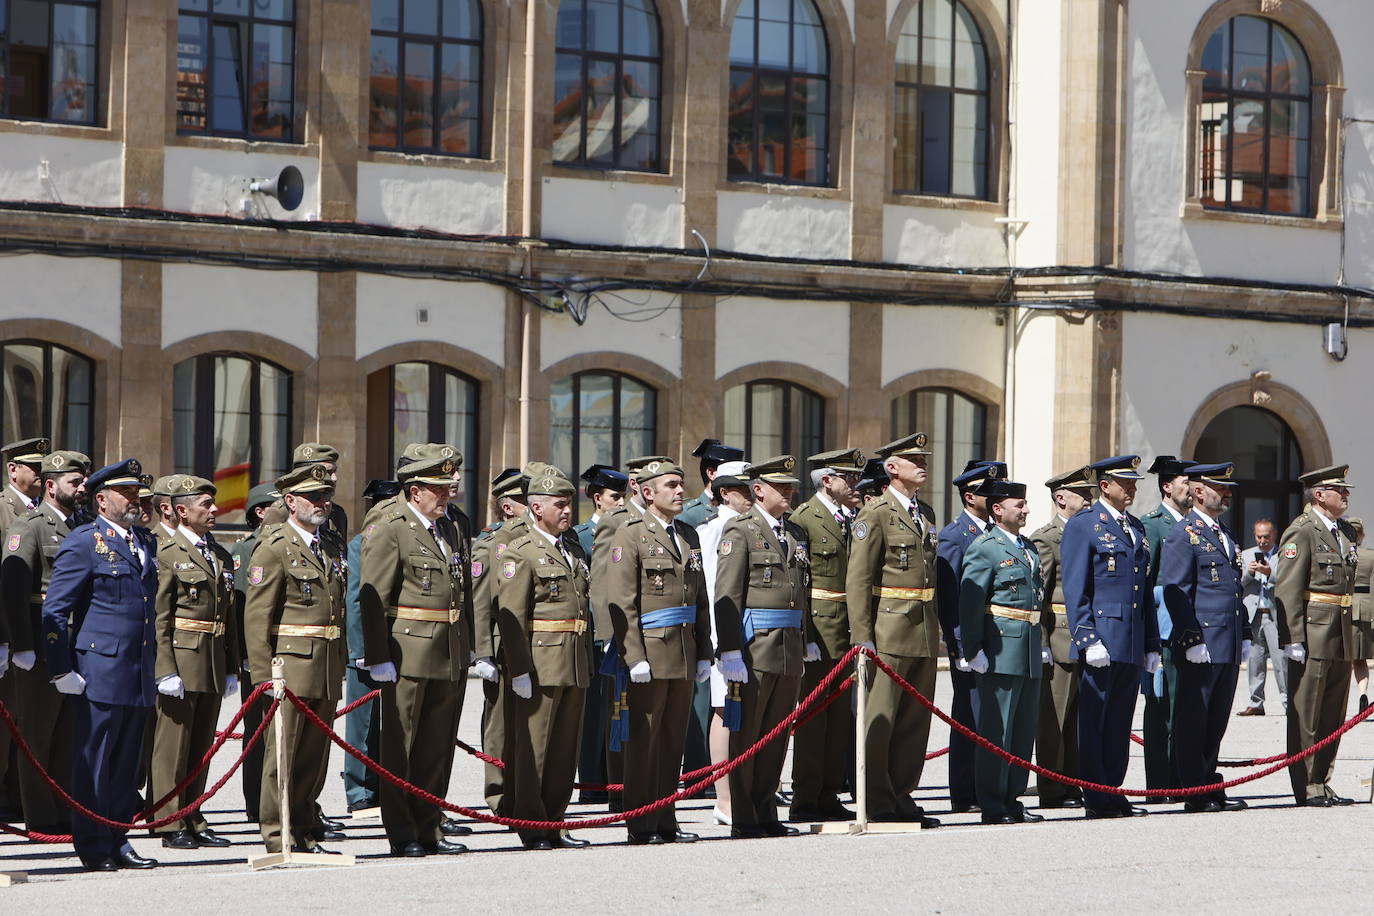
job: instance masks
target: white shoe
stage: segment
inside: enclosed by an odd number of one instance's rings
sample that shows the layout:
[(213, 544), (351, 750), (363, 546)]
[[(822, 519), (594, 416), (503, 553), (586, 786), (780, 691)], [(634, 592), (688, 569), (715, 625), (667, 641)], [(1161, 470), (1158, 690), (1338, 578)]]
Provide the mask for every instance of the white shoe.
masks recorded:
[(712, 809), (712, 818), (717, 825), (726, 826), (732, 826), (732, 822), (730, 816), (726, 814), (717, 807)]

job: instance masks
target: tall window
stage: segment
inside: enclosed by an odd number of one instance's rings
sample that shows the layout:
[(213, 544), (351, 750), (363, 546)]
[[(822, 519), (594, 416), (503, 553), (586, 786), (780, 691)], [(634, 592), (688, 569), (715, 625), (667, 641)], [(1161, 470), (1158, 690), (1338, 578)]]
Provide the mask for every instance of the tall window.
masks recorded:
[(462, 504), (470, 518), (476, 518), (477, 499), (483, 487), (484, 476), (477, 461), (478, 382), (448, 367), (426, 362), (406, 362), (391, 366), (391, 438), (389, 466), (394, 468), (396, 460), (406, 445), (418, 442), (441, 442), (454, 446), (463, 457)]
[(91, 455), (93, 440), (93, 385), (94, 367), (92, 361), (60, 346), (36, 341), (16, 341), (0, 346), (0, 378), (4, 382), (0, 394), (0, 441), (11, 442), (19, 439), (41, 436), (48, 438), (55, 448), (75, 450)]
[(988, 196), (989, 120), (989, 69), (984, 41), (972, 14), (959, 0), (924, 0), (911, 8), (901, 28), (897, 46), (895, 104), (894, 184), (896, 191), (983, 199)]
[(1306, 216), (1311, 210), (1310, 184), (1312, 112), (1312, 89), (1308, 58), (1295, 37), (1281, 25), (1256, 16), (1238, 16), (1225, 23), (1210, 37), (1203, 54), (1203, 82), (1199, 123), (1199, 197), (1206, 207)]
[[(585, 468), (595, 462), (621, 468), (628, 458), (654, 453), (657, 412), (655, 389), (629, 376), (610, 371), (587, 371), (553, 383), (551, 391), (551, 458), (553, 463), (575, 480)], [(591, 512), (590, 502), (580, 495), (577, 506), (579, 518)]]
[(957, 490), (949, 481), (963, 471), (968, 460), (993, 457), (987, 454), (987, 407), (980, 402), (956, 390), (945, 388), (922, 388), (896, 397), (891, 403), (891, 433), (894, 439), (916, 432), (926, 432), (930, 440), (929, 479), (921, 497), (931, 503), (941, 524), (945, 524), (963, 510)]
[(799, 461), (802, 494), (811, 492), (807, 457), (824, 449), (824, 399), (813, 391), (796, 384), (779, 380), (757, 380), (728, 389), (724, 397), (725, 442), (742, 442), (748, 460), (762, 460), (782, 454), (793, 454)]
[[(209, 354), (186, 359), (173, 369), (173, 425), (174, 471), (210, 478), (219, 486), (222, 510), (234, 504), (233, 496), (241, 493), (245, 497), (251, 484), (274, 480), (290, 468), (291, 375), (288, 371), (264, 360), (233, 354)], [(233, 524), (243, 521), (240, 502), (237, 510), (222, 514), (223, 522)]]
[(829, 84), (827, 39), (822, 21), (812, 0), (742, 0), (731, 32), (728, 146), (728, 176), (733, 179), (788, 182), (802, 184), (825, 184), (828, 180)]
[(1251, 406), (1238, 406), (1223, 411), (1206, 426), (1194, 451), (1194, 458), (1200, 462), (1234, 461), (1236, 485), (1231, 510), (1222, 520), (1244, 545), (1253, 544), (1252, 525), (1261, 518), (1271, 518), (1280, 534), (1302, 509), (1302, 488), (1297, 479), (1304, 469), (1302, 454), (1292, 430), (1283, 419), (1268, 410)]
[(482, 149), (482, 13), (479, 0), (372, 0), (369, 143), (372, 148), (479, 157)]
[(555, 163), (595, 168), (660, 171), (661, 31), (654, 0), (560, 0), (557, 17), (552, 155)]
[(68, 0), (59, 3), (48, 0), (0, 0), (0, 117), (86, 124), (97, 123), (99, 102), (98, 69), (98, 0)]
[(207, 134), (287, 141), (293, 140), (295, 0), (179, 0), (177, 47), (177, 131), (183, 134)]

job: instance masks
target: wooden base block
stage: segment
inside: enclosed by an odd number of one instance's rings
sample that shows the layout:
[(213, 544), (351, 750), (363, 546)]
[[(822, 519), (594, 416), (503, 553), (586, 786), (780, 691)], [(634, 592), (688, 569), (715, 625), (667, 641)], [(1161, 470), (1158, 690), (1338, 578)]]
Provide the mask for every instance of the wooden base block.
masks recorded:
[(287, 853), (275, 853), (251, 858), (246, 861), (252, 870), (257, 870), (281, 866), (353, 866), (356, 862), (355, 856), (347, 854)]
[(27, 873), (21, 872), (0, 872), (0, 887), (5, 887), (19, 885), (28, 883)]

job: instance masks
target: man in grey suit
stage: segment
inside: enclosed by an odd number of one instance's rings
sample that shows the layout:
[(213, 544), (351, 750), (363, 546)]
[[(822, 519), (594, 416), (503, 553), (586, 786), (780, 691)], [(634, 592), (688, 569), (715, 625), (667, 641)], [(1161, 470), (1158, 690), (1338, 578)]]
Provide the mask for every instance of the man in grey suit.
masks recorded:
[(1279, 643), (1274, 607), (1274, 591), (1279, 555), (1276, 545), (1276, 527), (1270, 519), (1260, 519), (1253, 527), (1255, 544), (1241, 552), (1243, 602), (1250, 622), (1252, 646), (1248, 661), (1248, 676), (1250, 692), (1249, 706), (1237, 712), (1238, 716), (1265, 716), (1264, 703), (1268, 665), (1272, 659), (1282, 711), (1286, 711), (1288, 699), (1286, 660)]

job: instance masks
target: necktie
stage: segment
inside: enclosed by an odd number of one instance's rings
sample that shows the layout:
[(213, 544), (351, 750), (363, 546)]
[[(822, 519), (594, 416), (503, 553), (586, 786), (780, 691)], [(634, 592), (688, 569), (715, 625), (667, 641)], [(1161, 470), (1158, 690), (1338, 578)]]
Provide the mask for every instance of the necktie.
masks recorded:
[(774, 526), (775, 534), (783, 553), (786, 554), (788, 551), (787, 541), (783, 524), (780, 522)]
[(202, 539), (197, 546), (204, 559), (213, 572), (215, 568), (214, 558), (208, 543)]
[(428, 527), (429, 534), (436, 544), (440, 552), (441, 556), (448, 556), (447, 546), (438, 533), (436, 524), (431, 523)]
[(918, 534), (923, 534), (922, 522), (914, 500), (907, 505), (908, 512), (917, 530)]
[(143, 557), (131, 530), (126, 532), (125, 539), (131, 555), (140, 565), (143, 561)]
[(322, 553), (320, 540), (317, 536), (310, 541), (310, 549), (315, 557), (322, 567), (326, 567), (324, 557)]
[(987, 522), (985, 526), (984, 531), (989, 532), (993, 530), (995, 526), (995, 524), (991, 522)]
[(1229, 552), (1229, 545), (1218, 523), (1214, 521), (1211, 527), (1215, 536), (1225, 552)]
[(1125, 516), (1117, 516), (1117, 520), (1123, 532), (1125, 539), (1129, 547), (1134, 547), (1135, 543), (1131, 527)]
[(680, 559), (681, 555), (673, 527), (670, 523), (665, 529), (666, 534), (669, 542), (670, 547), (676, 557)]

